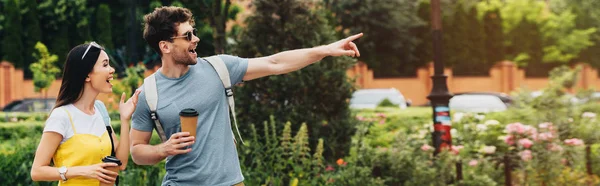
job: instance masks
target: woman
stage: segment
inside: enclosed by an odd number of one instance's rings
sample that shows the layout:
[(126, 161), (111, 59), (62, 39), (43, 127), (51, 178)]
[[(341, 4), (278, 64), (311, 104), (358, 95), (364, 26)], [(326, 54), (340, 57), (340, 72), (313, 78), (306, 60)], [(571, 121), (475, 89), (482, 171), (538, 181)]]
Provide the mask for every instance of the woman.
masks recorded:
[(111, 155), (111, 150), (114, 150), (116, 158), (121, 161), (120, 170), (124, 170), (127, 164), (129, 153), (129, 124), (132, 114), (136, 107), (139, 90), (130, 99), (123, 103), (125, 96), (123, 92), (119, 106), (121, 125), (121, 138), (119, 142), (113, 132), (109, 133), (107, 129), (112, 129), (110, 125), (106, 126), (102, 113), (105, 108), (101, 102), (96, 100), (99, 93), (112, 93), (111, 81), (115, 70), (109, 64), (108, 56), (101, 46), (93, 42), (74, 47), (68, 54), (64, 69), (61, 86), (56, 104), (45, 124), (44, 130), (32, 165), (31, 176), (34, 181), (59, 181), (59, 185), (98, 185), (102, 182), (108, 184), (114, 183), (118, 174), (108, 169), (119, 165), (112, 163), (102, 163), (102, 158)]

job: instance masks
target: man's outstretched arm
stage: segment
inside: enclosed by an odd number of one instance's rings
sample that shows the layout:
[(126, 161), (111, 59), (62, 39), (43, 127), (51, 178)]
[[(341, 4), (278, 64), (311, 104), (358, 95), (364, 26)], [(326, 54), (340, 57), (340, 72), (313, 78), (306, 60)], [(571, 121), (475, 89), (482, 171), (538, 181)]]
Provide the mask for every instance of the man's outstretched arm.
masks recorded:
[(361, 37), (364, 34), (360, 33), (346, 38), (330, 44), (311, 48), (300, 49), (281, 52), (270, 56), (249, 59), (247, 71), (242, 80), (246, 81), (270, 75), (283, 74), (298, 70), (322, 59), (328, 56), (344, 56), (359, 57), (360, 55), (359, 51), (356, 45), (353, 41)]

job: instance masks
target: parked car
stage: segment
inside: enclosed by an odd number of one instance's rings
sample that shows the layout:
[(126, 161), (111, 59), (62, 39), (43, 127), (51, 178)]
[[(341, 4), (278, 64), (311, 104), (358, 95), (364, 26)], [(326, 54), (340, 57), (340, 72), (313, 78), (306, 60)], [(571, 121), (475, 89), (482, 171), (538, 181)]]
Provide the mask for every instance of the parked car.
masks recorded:
[(45, 98), (47, 99), (39, 98), (28, 98), (20, 100), (16, 100), (6, 105), (2, 110), (4, 112), (48, 112), (54, 107), (56, 100), (56, 98)]
[[(577, 98), (576, 96), (570, 93), (565, 93), (565, 95), (572, 104), (581, 104), (586, 102), (589, 100), (581, 99)], [(544, 92), (541, 90), (537, 90), (539, 91), (534, 91), (530, 94), (532, 98), (535, 98), (541, 96)], [(592, 94), (592, 98), (594, 95), (595, 94)]]
[(460, 95), (489, 95), (497, 97), (508, 107), (509, 107), (512, 105), (513, 101), (512, 97), (504, 93), (494, 92), (464, 92), (460, 93), (456, 93), (454, 94), (455, 96)]
[(354, 92), (350, 101), (350, 108), (357, 109), (373, 109), (377, 107), (383, 100), (387, 99), (393, 104), (398, 105), (399, 108), (404, 109), (410, 106), (410, 101), (407, 101), (401, 92), (394, 88), (388, 89), (364, 89), (358, 90)]
[(450, 99), (449, 106), (451, 110), (459, 112), (468, 112), (483, 113), (505, 111), (508, 107), (497, 95), (481, 94), (460, 94), (456, 95)]

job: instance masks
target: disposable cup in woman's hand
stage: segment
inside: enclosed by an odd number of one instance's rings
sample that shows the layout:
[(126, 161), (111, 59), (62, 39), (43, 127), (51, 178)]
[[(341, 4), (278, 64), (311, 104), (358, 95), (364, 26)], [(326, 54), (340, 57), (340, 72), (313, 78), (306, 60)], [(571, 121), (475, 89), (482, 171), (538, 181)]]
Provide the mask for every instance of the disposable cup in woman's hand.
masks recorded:
[[(102, 159), (102, 162), (107, 163), (114, 163), (118, 165), (119, 166), (115, 166), (105, 167), (106, 170), (112, 171), (116, 173), (118, 173), (120, 169), (120, 165), (122, 164), (120, 160), (113, 156), (107, 156)], [(100, 186), (112, 186), (115, 184), (113, 183), (108, 184), (106, 183), (102, 183), (101, 181)]]

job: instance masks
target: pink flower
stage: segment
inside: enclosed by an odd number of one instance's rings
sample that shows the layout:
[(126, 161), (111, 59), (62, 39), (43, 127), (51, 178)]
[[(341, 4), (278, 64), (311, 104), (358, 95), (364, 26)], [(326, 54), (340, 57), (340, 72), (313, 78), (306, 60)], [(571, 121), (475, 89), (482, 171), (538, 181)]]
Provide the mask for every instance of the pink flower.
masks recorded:
[(518, 141), (519, 145), (520, 145), (525, 148), (530, 148), (533, 144), (534, 143), (530, 140), (526, 138), (522, 138), (524, 139), (521, 139)]
[(326, 171), (334, 171), (335, 169), (333, 166), (329, 165), (328, 165), (325, 170)]
[(360, 121), (365, 121), (366, 119), (362, 116), (356, 116), (356, 119)]
[(537, 130), (536, 128), (529, 125), (525, 125), (523, 126), (524, 130), (524, 133), (530, 136), (534, 136), (537, 135)]
[(523, 124), (517, 122), (517, 123), (508, 124), (505, 129), (506, 129), (506, 132), (510, 134), (516, 133), (517, 134), (521, 134), (525, 132), (525, 129)]
[(386, 118), (386, 115), (383, 113), (377, 113), (376, 116), (382, 118)]
[(453, 146), (455, 145), (451, 146), (451, 149), (452, 153), (456, 155), (459, 154), (460, 150), (464, 148), (465, 147), (461, 145), (457, 146)]
[(473, 160), (469, 161), (468, 165), (471, 166), (475, 166), (479, 163), (478, 162), (477, 160)]
[(561, 160), (561, 164), (566, 165), (567, 163), (567, 159), (563, 158)]
[(379, 121), (379, 124), (385, 124), (385, 119), (383, 119)]
[(491, 154), (495, 153), (496, 149), (496, 147), (494, 146), (484, 146), (481, 151), (486, 154)]
[(592, 119), (596, 117), (596, 114), (591, 112), (584, 112), (582, 115), (582, 117)]
[(554, 137), (552, 133), (550, 132), (543, 132), (545, 133), (541, 133), (539, 134), (537, 139), (543, 141), (549, 141)]
[(547, 149), (549, 149), (551, 151), (556, 151), (560, 152), (564, 150), (563, 149), (562, 146), (552, 143), (553, 144), (548, 144)]
[(507, 136), (504, 138), (504, 142), (509, 145), (513, 145), (514, 143), (514, 139), (512, 138), (515, 138), (511, 135), (508, 135), (510, 136)]
[(522, 160), (524, 161), (528, 161), (532, 159), (532, 154), (530, 150), (525, 150), (519, 153), (519, 156), (520, 154)]
[(577, 146), (584, 145), (584, 144), (583, 140), (575, 138), (570, 138), (572, 139), (568, 139), (564, 140), (564, 142), (566, 145), (573, 146)]
[(552, 123), (548, 122), (543, 122), (545, 123), (541, 123), (537, 126), (540, 128), (541, 128), (545, 129), (548, 128), (552, 126)]
[(428, 151), (433, 150), (433, 147), (430, 146), (426, 144), (424, 144), (421, 148), (422, 151)]

